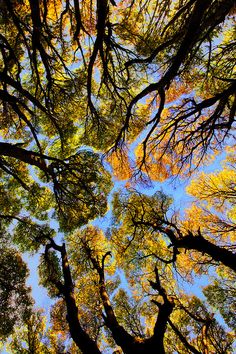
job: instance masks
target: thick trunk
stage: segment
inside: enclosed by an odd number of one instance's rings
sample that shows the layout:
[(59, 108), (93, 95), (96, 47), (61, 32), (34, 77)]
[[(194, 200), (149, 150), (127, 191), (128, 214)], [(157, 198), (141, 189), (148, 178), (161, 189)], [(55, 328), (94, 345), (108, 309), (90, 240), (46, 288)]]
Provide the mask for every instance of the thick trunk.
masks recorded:
[(234, 271), (236, 272), (236, 254), (235, 254), (228, 250), (224, 248), (218, 246), (205, 239), (205, 238), (199, 235), (197, 236), (193, 236), (192, 234), (188, 234), (190, 235), (184, 237), (181, 239), (175, 241), (174, 244), (175, 244), (177, 248), (182, 248), (195, 250), (208, 255), (214, 260), (220, 262), (224, 265), (230, 268)]
[(223, 247), (218, 246), (204, 238), (199, 231), (197, 235), (193, 235), (191, 231), (185, 236), (176, 236), (174, 231), (170, 228), (159, 228), (160, 231), (165, 233), (169, 238), (173, 246), (177, 249), (182, 248), (190, 250), (194, 250), (208, 255), (215, 261), (220, 262), (224, 265), (230, 268), (236, 272), (236, 254), (230, 251)]
[(115, 315), (108, 296), (105, 286), (103, 282), (101, 282), (100, 285), (100, 294), (103, 304), (106, 315), (105, 322), (107, 326), (110, 330), (112, 333), (113, 339), (115, 340), (116, 344), (120, 346), (125, 354), (130, 354), (135, 353), (134, 348), (135, 338), (128, 333), (118, 322)]
[(65, 298), (66, 305), (67, 309), (67, 319), (69, 326), (71, 336), (73, 340), (80, 349), (84, 354), (101, 354), (100, 350), (98, 349), (97, 345), (82, 328), (79, 321), (78, 316), (78, 310), (76, 305), (74, 296), (72, 292), (66, 291)]
[(0, 142), (0, 155), (5, 156), (12, 157), (19, 160), (24, 162), (30, 165), (32, 165), (36, 166), (46, 173), (49, 173), (49, 169), (46, 165), (44, 158), (45, 156), (35, 152), (26, 150), (22, 148), (12, 144), (8, 143)]
[(67, 310), (67, 319), (70, 329), (70, 333), (72, 338), (76, 344), (84, 354), (101, 354), (101, 353), (97, 346), (96, 342), (92, 340), (89, 336), (83, 329), (80, 324), (78, 317), (78, 309), (75, 300), (73, 290), (73, 283), (72, 279), (68, 260), (65, 245), (64, 243), (61, 249), (62, 263), (62, 267), (64, 279), (64, 294)]
[(106, 325), (109, 329), (116, 344), (121, 347), (125, 354), (129, 354), (138, 353), (134, 348), (135, 338), (126, 331), (123, 326), (120, 325), (113, 310), (106, 288), (105, 282), (104, 269), (104, 263), (107, 256), (111, 255), (109, 251), (104, 255), (102, 261), (102, 266), (97, 259), (92, 256), (91, 249), (85, 243), (85, 249), (91, 261), (99, 276), (99, 289), (100, 295), (103, 305), (106, 316), (104, 316), (104, 320)]
[(111, 330), (114, 341), (115, 340), (116, 344), (120, 346), (125, 354), (165, 354), (164, 343), (164, 337), (166, 330), (167, 323), (170, 315), (172, 312), (174, 307), (174, 303), (169, 300), (165, 291), (161, 286), (158, 275), (158, 271), (156, 268), (156, 282), (149, 281), (154, 290), (157, 290), (163, 298), (164, 303), (162, 304), (153, 301), (159, 307), (159, 311), (154, 329), (154, 333), (152, 337), (147, 339), (143, 339), (132, 336), (121, 326), (119, 324), (109, 300), (109, 297), (106, 290), (105, 283), (103, 265), (101, 268), (98, 263), (95, 259), (91, 259), (95, 268), (97, 269), (100, 279), (100, 294), (106, 314), (106, 323), (107, 327)]
[[(164, 300), (164, 304), (160, 305), (159, 307), (159, 311), (154, 330), (154, 335), (147, 341), (150, 347), (148, 351), (148, 353), (156, 353), (163, 354), (165, 353), (164, 344), (164, 337), (166, 330), (168, 319), (172, 312), (174, 307), (174, 303), (171, 303), (166, 297)], [(158, 352), (157, 350), (158, 347)]]
[(106, 316), (104, 316), (105, 323), (111, 332), (114, 340), (117, 345), (120, 346), (124, 354), (165, 354), (163, 341), (168, 319), (173, 309), (174, 305), (168, 299), (164, 291), (161, 287), (159, 283), (158, 284), (151, 282), (154, 288), (163, 294), (164, 298), (164, 304), (158, 304), (159, 312), (154, 330), (154, 334), (151, 338), (145, 339), (139, 338), (131, 335), (126, 331), (124, 327), (120, 325), (113, 310), (105, 285), (104, 264), (106, 256), (110, 254), (108, 251), (103, 257), (101, 266), (97, 259), (92, 256), (90, 248), (86, 245), (85, 246), (86, 251), (91, 261), (99, 276), (99, 282), (100, 296), (102, 301)]
[(57, 251), (61, 254), (62, 265), (62, 269), (64, 282), (53, 282), (59, 291), (60, 294), (64, 296), (65, 301), (67, 310), (67, 319), (69, 326), (70, 334), (73, 340), (83, 354), (101, 354), (101, 353), (96, 343), (83, 329), (80, 323), (78, 316), (78, 310), (75, 299), (74, 292), (74, 288), (73, 281), (71, 275), (70, 268), (67, 256), (66, 248), (64, 242), (62, 246), (56, 244), (53, 239), (49, 238), (50, 240), (50, 244), (46, 245), (45, 253), (45, 257), (48, 261), (48, 252), (50, 248), (52, 248)]

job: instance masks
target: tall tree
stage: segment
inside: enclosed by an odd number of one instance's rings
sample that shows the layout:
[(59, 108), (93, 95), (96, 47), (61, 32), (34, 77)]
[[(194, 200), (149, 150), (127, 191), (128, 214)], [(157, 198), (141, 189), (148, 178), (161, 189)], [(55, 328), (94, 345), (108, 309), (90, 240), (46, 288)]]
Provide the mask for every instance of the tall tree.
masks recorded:
[[(209, 0), (203, 4), (201, 0), (175, 1), (142, 1), (136, 4), (132, 1), (123, 1), (117, 4), (113, 1), (102, 0), (89, 2), (85, 1), (11, 1), (1, 3), (2, 30), (0, 47), (2, 56), (0, 77), (2, 83), (1, 92), (4, 132), (11, 139), (21, 139), (27, 147), (32, 140), (39, 154), (50, 151), (50, 157), (67, 156), (74, 154), (77, 145), (86, 143), (102, 150), (110, 149), (133, 141), (143, 129), (147, 128), (144, 139), (140, 146), (136, 162), (141, 170), (148, 172), (151, 162), (159, 164), (159, 168), (168, 175), (191, 168), (191, 164), (197, 165), (209, 149), (218, 149), (230, 133), (235, 117), (234, 30), (232, 24), (234, 20), (234, 0), (221, 1)], [(12, 151), (13, 157), (20, 158), (19, 151)], [(47, 137), (52, 142), (48, 145)]]
[[(1, 0), (0, 5), (0, 197), (0, 259), (1, 335), (3, 339), (12, 334), (9, 350), (15, 353), (100, 353), (113, 350), (126, 353), (233, 353), (230, 329), (223, 327), (223, 318), (230, 328), (234, 328), (233, 309), (235, 259), (235, 158), (232, 153), (222, 171), (211, 174), (203, 173), (191, 181), (188, 191), (196, 200), (183, 216), (171, 211), (172, 198), (159, 191), (151, 196), (135, 189), (134, 181), (164, 180), (170, 177), (192, 173), (203, 162), (209, 162), (227, 145), (232, 152), (236, 104), (234, 0), (121, 0)], [(50, 329), (46, 330), (42, 313), (32, 308), (32, 300), (26, 282), (28, 272), (20, 252), (41, 253), (39, 269), (40, 281), (54, 300)], [(91, 220), (106, 215), (113, 179), (128, 180), (125, 191), (115, 193), (110, 208), (114, 223), (105, 231), (91, 225)], [(208, 272), (212, 278), (204, 291), (206, 301), (187, 293), (181, 281), (192, 282)], [(216, 310), (222, 315), (221, 323), (217, 322)]]
[(26, 279), (28, 274), (28, 270), (19, 253), (13, 249), (1, 244), (0, 253), (0, 260), (1, 264), (0, 271), (0, 312), (1, 316), (0, 325), (0, 335), (2, 340), (7, 338), (14, 330), (14, 326), (23, 324), (30, 317), (33, 301), (30, 295), (30, 288), (26, 284)]

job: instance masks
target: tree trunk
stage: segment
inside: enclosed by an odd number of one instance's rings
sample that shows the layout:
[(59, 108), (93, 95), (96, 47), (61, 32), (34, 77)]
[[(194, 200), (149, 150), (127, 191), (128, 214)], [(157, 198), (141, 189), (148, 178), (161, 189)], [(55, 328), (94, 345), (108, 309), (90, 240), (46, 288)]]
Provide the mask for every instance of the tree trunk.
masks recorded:
[(62, 263), (62, 267), (64, 279), (64, 294), (67, 310), (67, 320), (69, 325), (70, 333), (72, 338), (76, 344), (84, 354), (101, 354), (101, 353), (95, 341), (91, 339), (89, 335), (84, 331), (80, 324), (78, 317), (78, 309), (76, 304), (74, 295), (73, 290), (73, 283), (72, 279), (68, 260), (65, 245), (64, 243), (61, 249)]
[(211, 256), (213, 260), (220, 262), (224, 265), (230, 268), (234, 271), (236, 272), (236, 254), (235, 254), (228, 250), (224, 248), (218, 246), (205, 239), (205, 238), (199, 235), (195, 236), (191, 234), (189, 234), (189, 235), (182, 238), (183, 239), (176, 240), (175, 244), (177, 248), (182, 248), (195, 250)]

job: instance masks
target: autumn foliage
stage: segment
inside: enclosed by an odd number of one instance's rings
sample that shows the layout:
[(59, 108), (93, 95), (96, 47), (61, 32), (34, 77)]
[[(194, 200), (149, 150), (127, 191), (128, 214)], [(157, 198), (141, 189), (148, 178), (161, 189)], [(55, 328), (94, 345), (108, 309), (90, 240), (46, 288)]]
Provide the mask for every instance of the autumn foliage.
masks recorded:
[[(236, 110), (235, 43), (235, 0), (95, 0), (1, 0), (0, 5), (0, 178), (0, 340), (7, 353), (62, 354), (88, 354), (115, 353), (136, 354), (173, 353), (218, 354), (234, 353), (236, 244), (236, 223), (235, 114)], [(32, 299), (29, 276), (33, 261), (38, 263), (39, 289), (44, 288), (48, 295), (46, 309), (38, 308), (38, 298)]]

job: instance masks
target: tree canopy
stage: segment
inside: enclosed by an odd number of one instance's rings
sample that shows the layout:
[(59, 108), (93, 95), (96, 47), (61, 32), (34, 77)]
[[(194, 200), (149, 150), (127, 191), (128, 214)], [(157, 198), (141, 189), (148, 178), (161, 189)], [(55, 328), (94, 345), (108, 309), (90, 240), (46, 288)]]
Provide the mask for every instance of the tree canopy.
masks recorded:
[[(170, 353), (221, 354), (234, 352), (233, 333), (235, 329), (236, 214), (235, 125), (236, 97), (235, 56), (235, 0), (95, 0), (1, 0), (0, 5), (0, 206), (0, 339), (10, 353), (91, 354), (112, 353), (139, 354)], [(32, 255), (40, 257), (38, 269), (40, 285), (46, 288), (51, 299), (50, 316), (35, 306), (27, 280)], [(186, 204), (177, 210), (175, 202), (176, 187), (168, 194), (168, 186), (176, 186), (175, 182), (188, 184)], [(197, 292), (187, 290), (191, 283)], [(207, 278), (204, 288), (198, 285)]]

